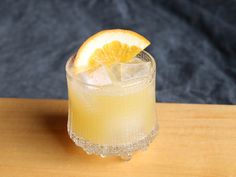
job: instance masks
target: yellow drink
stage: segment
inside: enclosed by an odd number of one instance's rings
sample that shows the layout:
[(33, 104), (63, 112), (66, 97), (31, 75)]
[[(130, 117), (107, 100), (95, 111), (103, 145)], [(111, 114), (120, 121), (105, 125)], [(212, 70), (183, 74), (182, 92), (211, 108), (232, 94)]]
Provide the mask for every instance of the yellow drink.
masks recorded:
[(152, 140), (156, 133), (156, 125), (155, 92), (155, 63), (151, 56), (144, 51), (140, 57), (146, 57), (152, 65), (152, 72), (146, 77), (126, 82), (115, 82), (109, 85), (103, 86), (96, 86), (85, 83), (80, 80), (70, 72), (70, 67), (73, 63), (73, 57), (68, 61), (67, 66), (68, 95), (69, 97), (69, 113), (68, 130), (71, 137), (76, 143), (89, 153), (93, 153), (103, 155), (120, 155), (129, 154), (141, 148), (145, 148)]

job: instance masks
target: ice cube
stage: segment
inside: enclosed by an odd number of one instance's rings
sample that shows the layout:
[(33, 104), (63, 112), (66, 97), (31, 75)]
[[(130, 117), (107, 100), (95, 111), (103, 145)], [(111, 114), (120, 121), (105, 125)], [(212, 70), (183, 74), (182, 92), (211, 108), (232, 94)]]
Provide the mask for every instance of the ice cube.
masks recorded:
[(121, 81), (121, 64), (119, 63), (112, 65), (109, 70), (110, 75), (114, 83), (115, 82), (119, 81), (117, 82)]
[(103, 86), (112, 84), (112, 81), (109, 75), (109, 73), (105, 66), (102, 66), (98, 68), (94, 71), (89, 71), (81, 73), (80, 73), (78, 77), (84, 81), (85, 83), (93, 85)]
[(151, 68), (151, 62), (141, 61), (143, 60), (138, 59), (134, 59), (134, 60), (128, 63), (122, 63), (120, 67), (121, 67), (121, 81), (127, 81), (135, 79), (144, 78), (150, 76)]

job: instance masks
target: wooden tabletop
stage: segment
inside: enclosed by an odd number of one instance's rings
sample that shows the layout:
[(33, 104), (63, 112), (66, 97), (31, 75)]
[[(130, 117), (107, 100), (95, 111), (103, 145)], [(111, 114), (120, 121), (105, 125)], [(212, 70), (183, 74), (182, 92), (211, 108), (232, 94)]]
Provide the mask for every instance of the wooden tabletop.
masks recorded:
[(214, 105), (169, 104), (157, 104), (158, 117), (160, 128), (159, 134), (147, 151), (136, 153), (131, 161), (123, 161), (118, 158), (112, 157), (103, 159), (93, 155), (90, 156), (86, 154), (79, 148), (75, 146), (69, 138), (66, 131), (67, 115), (67, 100), (44, 100), (22, 99), (0, 99), (0, 177), (33, 177), (37, 176), (50, 177), (73, 177), (77, 176), (86, 177), (120, 177), (118, 176), (127, 177), (236, 177), (236, 106)]

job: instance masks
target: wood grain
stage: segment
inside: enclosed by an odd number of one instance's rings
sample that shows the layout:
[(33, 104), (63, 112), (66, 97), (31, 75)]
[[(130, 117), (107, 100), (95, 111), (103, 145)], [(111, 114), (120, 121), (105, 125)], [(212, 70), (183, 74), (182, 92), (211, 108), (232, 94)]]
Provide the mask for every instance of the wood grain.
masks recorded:
[(94, 155), (90, 156), (86, 155), (81, 149), (75, 146), (69, 138), (66, 131), (67, 113), (67, 101), (63, 100), (4, 99), (0, 99), (0, 177), (15, 177), (19, 176), (30, 177), (36, 176), (53, 177), (72, 177), (76, 176), (97, 177), (117, 177), (121, 176), (130, 177), (215, 177), (236, 177), (236, 106), (214, 105), (167, 104), (157, 104), (158, 118), (160, 126), (159, 134), (146, 152), (137, 152), (131, 161), (122, 161), (118, 158), (108, 158), (102, 159)]

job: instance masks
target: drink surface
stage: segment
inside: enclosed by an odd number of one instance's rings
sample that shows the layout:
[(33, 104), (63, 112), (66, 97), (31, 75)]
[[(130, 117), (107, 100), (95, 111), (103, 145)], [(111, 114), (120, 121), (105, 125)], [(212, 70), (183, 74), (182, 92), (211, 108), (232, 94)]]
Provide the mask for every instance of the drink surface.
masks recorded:
[[(81, 73), (77, 75), (67, 74), (69, 103), (69, 129), (77, 136), (87, 140), (92, 143), (106, 145), (125, 145), (135, 143), (146, 136), (155, 128), (156, 124), (155, 93), (155, 64), (153, 58), (148, 58), (147, 54), (142, 53), (146, 55), (146, 60), (143, 60), (142, 57), (134, 58), (131, 62), (122, 64), (119, 63), (109, 68), (103, 67), (98, 68), (92, 71)], [(71, 65), (73, 65), (73, 57), (67, 62), (67, 73), (71, 69)]]

